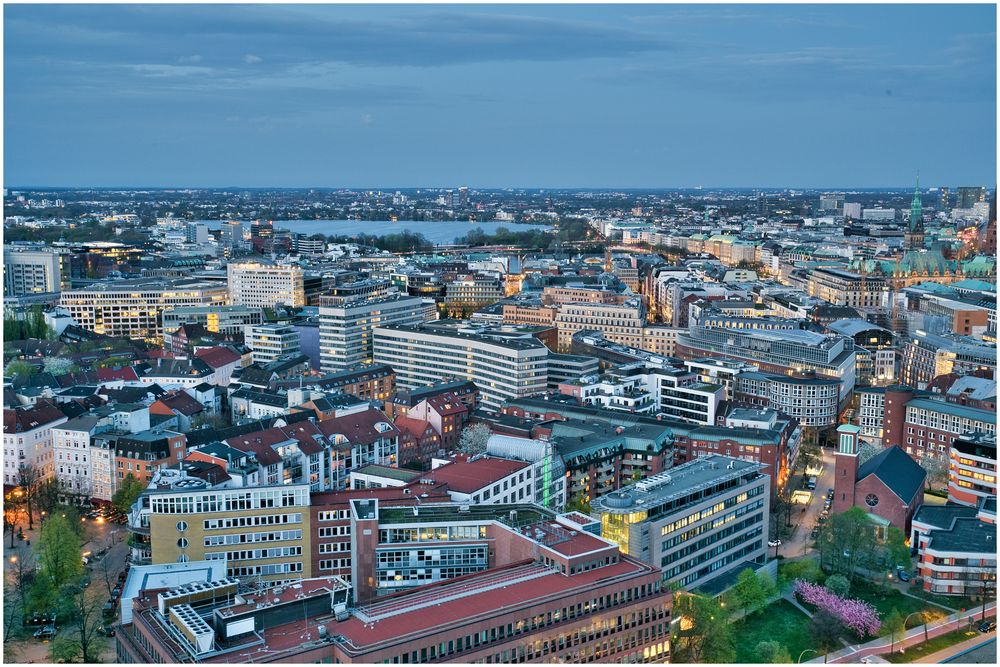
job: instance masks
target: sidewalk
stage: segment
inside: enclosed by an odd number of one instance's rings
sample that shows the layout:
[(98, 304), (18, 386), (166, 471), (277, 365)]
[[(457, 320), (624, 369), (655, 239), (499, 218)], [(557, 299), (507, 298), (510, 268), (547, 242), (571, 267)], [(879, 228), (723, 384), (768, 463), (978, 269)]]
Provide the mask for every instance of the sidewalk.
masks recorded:
[[(880, 637), (866, 643), (852, 646), (828, 654), (826, 662), (833, 663), (857, 663), (864, 657), (888, 652), (892, 644), (890, 637)], [(927, 636), (933, 638), (951, 631), (961, 629), (969, 626), (968, 618), (977, 622), (982, 614), (982, 606), (962, 613), (958, 612), (947, 617), (942, 621), (930, 627), (927, 632)], [(923, 642), (925, 634), (923, 624), (907, 631), (904, 637), (895, 642), (896, 649), (912, 646)], [(986, 617), (996, 615), (996, 601), (986, 605)], [(825, 662), (823, 656), (806, 661), (812, 663), (820, 663)]]
[(942, 662), (946, 659), (959, 654), (965, 651), (987, 643), (996, 639), (995, 633), (983, 634), (962, 642), (914, 661), (915, 663), (932, 664), (937, 664)]

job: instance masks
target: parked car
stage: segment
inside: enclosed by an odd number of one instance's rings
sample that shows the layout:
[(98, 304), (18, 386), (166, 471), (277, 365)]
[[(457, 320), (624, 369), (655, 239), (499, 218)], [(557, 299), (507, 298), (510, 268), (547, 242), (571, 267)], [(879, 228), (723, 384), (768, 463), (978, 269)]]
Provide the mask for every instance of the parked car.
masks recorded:
[(779, 539), (771, 539), (773, 540), (769, 540), (768, 545), (770, 547), (779, 547), (782, 543), (783, 542)]
[(117, 585), (113, 588), (113, 589), (111, 594), (113, 598), (117, 598), (120, 597), (121, 593), (121, 586)]
[(55, 625), (49, 624), (37, 630), (33, 633), (34, 638), (39, 639), (49, 639), (56, 636), (57, 630)]
[(986, 633), (991, 632), (996, 630), (997, 624), (995, 620), (988, 620), (981, 623), (978, 628), (981, 633)]
[(113, 616), (115, 612), (115, 603), (113, 599), (109, 599), (104, 605), (102, 611), (105, 616)]
[(904, 570), (900, 570), (898, 573), (898, 577), (900, 581), (905, 582), (910, 582), (910, 574)]
[(818, 536), (819, 534), (819, 530), (818, 528), (814, 528), (811, 532), (810, 537), (815, 540)]
[(112, 626), (108, 625), (101, 625), (98, 629), (98, 633), (106, 637), (111, 637), (115, 636), (115, 630)]

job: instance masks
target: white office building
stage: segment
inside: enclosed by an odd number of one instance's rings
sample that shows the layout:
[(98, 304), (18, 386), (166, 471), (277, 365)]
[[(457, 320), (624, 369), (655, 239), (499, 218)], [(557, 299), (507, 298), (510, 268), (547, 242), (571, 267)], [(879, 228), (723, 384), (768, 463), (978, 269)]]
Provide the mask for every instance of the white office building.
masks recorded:
[(372, 299), (351, 300), (338, 297), (322, 297), (319, 310), (320, 359), (322, 371), (337, 371), (372, 361), (373, 353), (373, 330), (377, 327), (397, 324), (406, 325), (418, 325), (424, 322), (426, 317), (422, 298), (396, 295)]

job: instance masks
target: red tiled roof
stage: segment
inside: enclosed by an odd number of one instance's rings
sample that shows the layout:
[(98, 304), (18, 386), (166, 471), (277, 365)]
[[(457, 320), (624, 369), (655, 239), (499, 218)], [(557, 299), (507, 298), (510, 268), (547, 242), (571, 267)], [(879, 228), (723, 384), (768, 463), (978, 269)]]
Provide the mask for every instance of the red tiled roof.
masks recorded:
[(466, 405), (453, 393), (448, 393), (426, 399), (428, 404), (439, 414), (443, 416), (448, 415), (464, 413), (468, 411)]
[(226, 347), (212, 347), (198, 350), (195, 354), (196, 357), (202, 360), (214, 369), (217, 369), (241, 360), (240, 355)]
[(422, 420), (405, 416), (398, 416), (395, 420), (395, 426), (399, 428), (401, 432), (409, 434), (418, 440), (424, 437), (429, 427), (433, 433), (433, 429), (427, 420)]
[(97, 369), (97, 376), (100, 382), (106, 382), (122, 380), (123, 381), (137, 381), (139, 378), (134, 368), (130, 366), (116, 368), (101, 368)]
[(459, 460), (440, 467), (425, 475), (426, 478), (447, 483), (450, 489), (462, 493), (474, 493), (508, 476), (529, 466), (526, 462), (497, 458), (482, 458), (471, 462)]
[(261, 464), (269, 465), (277, 463), (282, 459), (272, 448), (276, 444), (290, 440), (295, 440), (298, 444), (301, 451), (308, 455), (323, 451), (324, 447), (322, 443), (316, 441), (315, 436), (323, 435), (311, 421), (305, 421), (282, 427), (274, 427), (230, 438), (224, 441), (227, 445), (244, 452), (254, 452)]
[(179, 391), (171, 395), (161, 397), (157, 402), (162, 404), (169, 408), (187, 416), (193, 415), (205, 410), (203, 405), (184, 391)]
[[(347, 415), (318, 422), (319, 429), (327, 436), (343, 435), (351, 444), (369, 444), (381, 438), (398, 436), (400, 431), (385, 414), (378, 410), (370, 408), (366, 411)], [(389, 428), (384, 431), (379, 431), (375, 426), (380, 423), (386, 424)]]

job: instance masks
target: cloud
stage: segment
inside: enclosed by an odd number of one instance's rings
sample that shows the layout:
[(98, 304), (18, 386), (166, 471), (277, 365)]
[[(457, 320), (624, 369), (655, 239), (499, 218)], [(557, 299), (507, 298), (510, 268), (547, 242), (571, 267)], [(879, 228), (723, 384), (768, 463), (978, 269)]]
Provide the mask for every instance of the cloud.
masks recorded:
[(201, 55), (195, 55), (181, 56), (176, 60), (180, 64), (195, 64), (200, 63), (203, 59)]
[(246, 64), (258, 64), (263, 62), (263, 58), (253, 54), (246, 54), (243, 59)]
[(374, 121), (372, 114), (363, 114), (360, 120), (363, 125), (371, 125)]
[(136, 64), (125, 66), (130, 70), (146, 76), (155, 77), (185, 77), (199, 75), (207, 75), (213, 72), (212, 68), (200, 66), (158, 64)]

